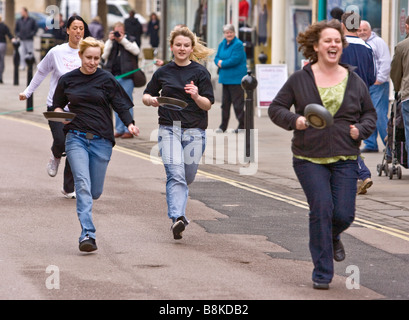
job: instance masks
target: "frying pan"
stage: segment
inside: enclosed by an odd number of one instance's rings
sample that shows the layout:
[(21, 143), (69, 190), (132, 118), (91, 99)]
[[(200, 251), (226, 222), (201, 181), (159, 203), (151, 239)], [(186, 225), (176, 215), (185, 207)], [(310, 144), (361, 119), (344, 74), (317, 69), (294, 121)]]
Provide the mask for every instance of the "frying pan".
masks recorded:
[(68, 112), (64, 112), (46, 111), (48, 112), (43, 112), (44, 117), (50, 121), (59, 122), (70, 122), (74, 119), (76, 115), (75, 113)]
[(187, 107), (188, 104), (185, 101), (174, 98), (166, 97), (158, 97), (157, 100), (160, 106), (164, 107), (171, 110), (182, 110)]
[(307, 120), (307, 124), (312, 127), (318, 129), (323, 129), (332, 125), (334, 121), (333, 117), (329, 111), (324, 107), (318, 104), (310, 104), (306, 106), (304, 111), (304, 115)]

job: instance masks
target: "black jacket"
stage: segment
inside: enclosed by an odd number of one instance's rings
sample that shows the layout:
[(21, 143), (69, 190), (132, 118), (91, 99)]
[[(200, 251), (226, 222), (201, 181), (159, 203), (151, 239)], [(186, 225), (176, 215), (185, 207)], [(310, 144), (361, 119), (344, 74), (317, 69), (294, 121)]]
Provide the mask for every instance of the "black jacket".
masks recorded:
[[(325, 158), (339, 156), (348, 156), (359, 155), (360, 151), (359, 149), (361, 141), (368, 138), (376, 128), (376, 124), (377, 116), (367, 87), (361, 78), (353, 71), (351, 66), (343, 65), (349, 72), (349, 76), (344, 99), (339, 110), (334, 117), (334, 125), (321, 130), (310, 127), (306, 130), (301, 131), (296, 129), (296, 121), (300, 116), (304, 115), (304, 110), (307, 105), (311, 103), (323, 104), (312, 72), (311, 65), (307, 65), (301, 70), (296, 72), (288, 79), (271, 104), (268, 110), (269, 116), (274, 123), (287, 130), (294, 130), (294, 134), (292, 142), (292, 150), (294, 155), (315, 158)], [(350, 125), (354, 125), (359, 129), (360, 135), (358, 141), (352, 139), (350, 135)], [(295, 109), (295, 113), (291, 112), (290, 109), (294, 105)]]
[(19, 40), (33, 40), (34, 37), (38, 29), (37, 23), (35, 19), (30, 17), (29, 17), (25, 19), (21, 18), (17, 20), (15, 30), (15, 35), (21, 39)]
[(10, 40), (13, 38), (13, 37), (7, 25), (2, 22), (0, 22), (0, 42), (6, 42), (6, 35), (8, 36)]
[(141, 24), (138, 19), (133, 17), (128, 17), (130, 18), (125, 19), (124, 23), (125, 27), (126, 34), (128, 35), (128, 38), (133, 37), (135, 38), (135, 40), (139, 47), (141, 47), (141, 36), (143, 33), (143, 28)]

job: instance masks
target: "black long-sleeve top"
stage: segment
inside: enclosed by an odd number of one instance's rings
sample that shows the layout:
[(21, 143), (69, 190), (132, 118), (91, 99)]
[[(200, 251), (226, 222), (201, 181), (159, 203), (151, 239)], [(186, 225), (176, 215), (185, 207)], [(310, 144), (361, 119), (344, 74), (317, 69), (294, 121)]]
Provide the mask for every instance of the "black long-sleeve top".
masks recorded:
[(112, 74), (99, 68), (94, 74), (88, 75), (82, 73), (79, 68), (65, 74), (60, 78), (53, 97), (53, 107), (49, 110), (55, 110), (55, 108), (64, 108), (69, 102), (69, 110), (77, 115), (73, 121), (64, 126), (64, 132), (71, 130), (77, 130), (81, 132), (90, 133), (106, 139), (110, 140), (115, 144), (111, 106), (118, 114), (123, 123), (127, 126), (133, 122), (129, 109), (134, 106), (128, 95)]
[(0, 43), (5, 43), (6, 41), (6, 36), (8, 36), (10, 40), (13, 38), (13, 37), (8, 27), (4, 23), (0, 22)]
[(179, 99), (188, 103), (188, 106), (183, 110), (179, 111), (171, 110), (159, 106), (159, 125), (173, 126), (173, 121), (180, 121), (182, 128), (198, 128), (206, 130), (208, 125), (208, 112), (199, 108), (190, 95), (185, 92), (184, 88), (186, 84), (193, 82), (198, 88), (200, 95), (207, 98), (213, 104), (215, 100), (210, 74), (206, 68), (200, 64), (193, 61), (188, 66), (179, 66), (173, 61), (158, 69), (155, 73), (145, 89), (144, 94), (149, 94), (153, 96), (161, 96)]

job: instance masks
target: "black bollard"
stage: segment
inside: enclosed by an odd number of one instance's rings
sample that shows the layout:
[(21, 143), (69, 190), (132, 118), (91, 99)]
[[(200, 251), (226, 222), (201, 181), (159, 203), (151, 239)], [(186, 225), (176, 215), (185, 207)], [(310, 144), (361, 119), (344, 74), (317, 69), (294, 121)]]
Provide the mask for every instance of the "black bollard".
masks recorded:
[(263, 52), (261, 52), (258, 57), (259, 60), (261, 64), (266, 64), (267, 60), (268, 60), (268, 56)]
[(254, 131), (253, 133), (254, 127), (254, 91), (257, 87), (258, 83), (257, 79), (251, 75), (250, 69), (247, 76), (243, 77), (242, 82), (242, 87), (245, 91), (246, 96), (245, 103), (245, 120), (246, 138), (245, 142), (246, 146), (246, 157), (250, 162), (254, 162)]
[(20, 57), (19, 50), (20, 42), (18, 39), (14, 39), (12, 43), (14, 48), (13, 58), (14, 70), (14, 85), (19, 85), (19, 73)]
[[(33, 77), (33, 65), (35, 61), (34, 55), (31, 52), (26, 55), (25, 60), (26, 63), (28, 68), (27, 69), (27, 86), (29, 85)], [(31, 97), (27, 99), (27, 102), (26, 111), (33, 111), (33, 95), (31, 95)]]

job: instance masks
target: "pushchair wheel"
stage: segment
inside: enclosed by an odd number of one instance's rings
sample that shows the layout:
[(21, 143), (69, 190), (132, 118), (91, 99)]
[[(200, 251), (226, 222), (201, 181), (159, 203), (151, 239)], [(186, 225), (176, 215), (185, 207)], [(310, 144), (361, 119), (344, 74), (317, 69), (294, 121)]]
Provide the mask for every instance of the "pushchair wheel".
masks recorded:
[(389, 179), (392, 180), (393, 180), (393, 177), (395, 169), (393, 166), (389, 172)]
[(397, 167), (397, 175), (398, 179), (402, 179), (402, 169), (399, 165), (399, 167)]
[(382, 176), (382, 170), (383, 172), (382, 167), (384, 167), (380, 164), (378, 164), (377, 167), (378, 176)]
[(388, 176), (389, 172), (389, 169), (388, 164), (378, 164), (377, 167), (378, 176), (382, 176), (383, 171), (385, 174), (385, 176)]
[(383, 167), (384, 167), (385, 176), (388, 176), (389, 174), (389, 166), (386, 162)]

